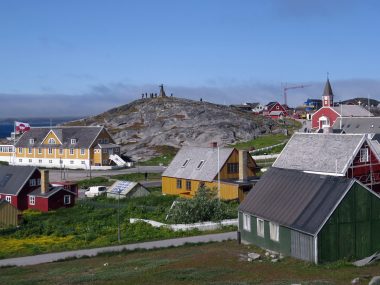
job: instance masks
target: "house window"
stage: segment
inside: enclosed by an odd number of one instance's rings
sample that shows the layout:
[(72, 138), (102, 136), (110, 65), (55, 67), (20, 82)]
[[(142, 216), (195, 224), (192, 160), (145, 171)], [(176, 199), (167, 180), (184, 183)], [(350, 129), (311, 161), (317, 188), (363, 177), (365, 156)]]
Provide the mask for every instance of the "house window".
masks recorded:
[(38, 148), (38, 154), (42, 154), (42, 149), (40, 148)]
[(107, 160), (103, 160), (103, 165), (107, 165), (108, 161)]
[(279, 106), (276, 106), (276, 110), (279, 110), (280, 109)]
[(28, 154), (32, 154), (32, 148), (30, 146), (28, 149)]
[(85, 155), (85, 149), (81, 149), (80, 152), (81, 155)]
[(243, 229), (246, 231), (250, 232), (251, 230), (251, 216), (247, 214), (243, 214)]
[(34, 139), (29, 139), (29, 144), (34, 144)]
[(182, 180), (181, 179), (177, 179), (177, 184), (176, 182), (177, 186), (177, 189), (181, 189), (182, 187)]
[(70, 164), (74, 164), (74, 161), (72, 160), (71, 159)]
[(74, 155), (74, 149), (72, 148), (70, 148), (70, 155)]
[(186, 159), (182, 166), (182, 168), (186, 167), (188, 163), (190, 160), (191, 159)]
[(53, 153), (52, 148), (48, 148), (48, 154), (52, 154)]
[(105, 144), (108, 144), (109, 143), (109, 139), (107, 138), (105, 138), (104, 141)]
[(29, 204), (31, 205), (35, 205), (35, 196), (29, 196)]
[(84, 166), (85, 162), (86, 161), (81, 161), (81, 165), (82, 163)]
[(22, 159), (19, 159), (19, 162), (22, 162)]
[(36, 186), (36, 180), (34, 179), (30, 179), (29, 181), (29, 185), (32, 186)]
[(203, 160), (201, 160), (197, 167), (198, 170), (203, 166), (205, 161)]
[(56, 144), (56, 142), (54, 138), (49, 138), (48, 143), (49, 144)]
[(29, 159), (29, 163), (32, 163), (32, 159)]
[(52, 160), (49, 160), (50, 165), (52, 162)]
[(188, 180), (186, 182), (186, 190), (191, 190), (191, 182), (192, 181)]
[(237, 163), (227, 163), (227, 173), (238, 173), (239, 171), (239, 164)]
[(19, 151), (19, 153), (22, 154), (23, 152), (23, 150), (20, 146)]
[(39, 159), (39, 163), (42, 163), (42, 161), (43, 160)]
[(102, 149), (104, 150), (101, 152), (106, 153), (108, 152), (107, 149)]
[(38, 178), (36, 181), (37, 185), (41, 185), (41, 179)]
[(360, 162), (368, 162), (369, 160), (368, 148), (363, 148), (365, 149), (360, 149)]
[(8, 203), (11, 203), (12, 197), (13, 196), (6, 196), (5, 199)]
[(63, 155), (63, 149), (59, 149), (59, 155)]
[(77, 143), (77, 139), (71, 139), (71, 144), (76, 144)]
[(279, 225), (271, 222), (269, 222), (270, 238), (271, 240), (275, 241), (279, 241)]
[(71, 203), (71, 196), (69, 195), (64, 195), (64, 204), (66, 205)]
[(119, 153), (119, 148), (115, 148), (114, 151), (115, 153)]
[(264, 220), (258, 218), (257, 221), (257, 235), (261, 237), (264, 237), (265, 232), (264, 231)]

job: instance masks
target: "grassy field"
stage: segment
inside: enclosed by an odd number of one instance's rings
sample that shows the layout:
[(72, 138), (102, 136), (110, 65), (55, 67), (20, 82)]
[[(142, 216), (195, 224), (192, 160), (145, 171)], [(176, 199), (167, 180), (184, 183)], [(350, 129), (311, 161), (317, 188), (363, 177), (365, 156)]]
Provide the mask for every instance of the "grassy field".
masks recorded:
[[(97, 197), (93, 199), (78, 200), (75, 206), (71, 208), (63, 208), (46, 213), (34, 211), (25, 211), (23, 216), (24, 220), (19, 228), (0, 230), (0, 251), (0, 258), (29, 255), (49, 252), (106, 246), (118, 244), (117, 238), (118, 226), (118, 205), (117, 200), (103, 197)], [(139, 218), (165, 222), (165, 218), (173, 202), (178, 197), (161, 195), (161, 188), (150, 188), (152, 194), (146, 197), (133, 198), (120, 200), (120, 217), (121, 243), (133, 243), (142, 241), (155, 240), (201, 234), (198, 230), (183, 232), (175, 232), (165, 228), (155, 228), (145, 223), (129, 224), (129, 218)], [(233, 218), (237, 216), (236, 203), (228, 203), (230, 209), (227, 213), (231, 216), (225, 218)]]
[(271, 285), (302, 284), (306, 285), (329, 284), (343, 285), (351, 284), (351, 280), (357, 277), (361, 277), (359, 284), (368, 284), (371, 277), (380, 274), (380, 263), (363, 268), (358, 268), (346, 263), (337, 263), (317, 266), (290, 258), (286, 258), (277, 263), (273, 263), (268, 260), (247, 262), (247, 253), (253, 251), (262, 253), (259, 249), (252, 246), (238, 245), (236, 241), (228, 242), (197, 245), (189, 245), (177, 248), (172, 248), (148, 251), (125, 252), (117, 254), (105, 254), (97, 257), (80, 259), (16, 268), (17, 267), (0, 268), (0, 284), (27, 285), (62, 284), (173, 284), (216, 284), (220, 285), (231, 284), (258, 284)]
[(237, 148), (238, 149), (249, 149), (253, 147), (256, 149), (258, 149), (278, 144), (283, 142), (288, 139), (289, 139), (289, 137), (283, 134), (275, 134), (273, 135), (264, 135), (257, 138), (256, 139), (245, 142), (238, 143), (232, 146)]
[[(95, 177), (91, 179), (87, 179), (79, 181), (78, 182), (79, 187), (82, 188), (87, 188), (91, 186), (103, 185), (106, 186), (112, 185), (115, 181), (116, 180), (138, 181), (144, 181), (145, 179), (145, 174), (143, 173), (131, 173), (129, 174), (123, 174), (115, 175), (108, 177)], [(157, 180), (161, 180), (161, 173), (148, 173), (147, 175), (147, 179), (148, 181)]]

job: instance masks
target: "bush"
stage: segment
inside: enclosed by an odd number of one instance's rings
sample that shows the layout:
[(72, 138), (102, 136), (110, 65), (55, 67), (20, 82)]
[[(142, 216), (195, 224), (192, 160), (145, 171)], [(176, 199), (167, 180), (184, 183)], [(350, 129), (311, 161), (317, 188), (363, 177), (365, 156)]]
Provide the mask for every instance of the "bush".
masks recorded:
[(226, 203), (221, 201), (216, 197), (216, 193), (215, 189), (209, 189), (202, 187), (196, 193), (193, 199), (179, 199), (175, 206), (173, 207), (170, 218), (173, 223), (192, 223), (208, 221), (219, 221), (226, 218), (230, 218), (230, 212), (228, 208)]

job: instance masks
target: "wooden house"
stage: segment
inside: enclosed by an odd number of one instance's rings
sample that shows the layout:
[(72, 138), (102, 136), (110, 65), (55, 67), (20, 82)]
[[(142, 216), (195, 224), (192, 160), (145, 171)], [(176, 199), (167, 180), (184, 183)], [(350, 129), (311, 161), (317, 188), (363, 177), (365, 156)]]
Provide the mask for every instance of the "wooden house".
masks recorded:
[(357, 180), (343, 177), (306, 173), (298, 170), (282, 169), (272, 167), (261, 178), (239, 207), (239, 229), (241, 240), (245, 243), (251, 243), (261, 247), (300, 259), (316, 263), (330, 262), (345, 258), (352, 259), (364, 258), (380, 250), (380, 197)]
[(289, 115), (286, 107), (282, 105), (278, 102), (269, 102), (265, 107), (265, 109), (263, 113), (266, 116), (268, 116), (272, 118), (277, 119), (284, 117), (286, 117)]
[(116, 145), (111, 136), (104, 127), (98, 126), (77, 126), (75, 127), (40, 127), (32, 128), (21, 136), (15, 145), (15, 156), (12, 164), (17, 165), (31, 165), (40, 167), (77, 168), (87, 169), (105, 166), (120, 165), (126, 164), (120, 157), (120, 147)]
[(64, 207), (72, 207), (75, 203), (76, 193), (70, 191), (64, 188), (64, 186), (52, 187), (49, 182), (49, 174), (48, 170), (41, 170), (41, 186), (28, 194), (28, 209), (33, 209), (38, 210), (43, 212), (47, 212), (53, 210)]
[(18, 225), (20, 221), (21, 217), (21, 212), (15, 207), (11, 205), (11, 204), (4, 200), (0, 200), (0, 229), (2, 228), (13, 227)]
[(22, 211), (28, 209), (27, 195), (31, 192), (40, 187), (40, 183), (41, 175), (39, 170), (35, 167), (28, 166), (24, 167), (18, 166), (2, 166), (0, 169), (0, 201), (1, 199), (5, 200), (17, 209)]
[(107, 197), (118, 199), (119, 198), (127, 198), (142, 197), (150, 195), (150, 191), (145, 187), (139, 183), (138, 182), (126, 181), (119, 180), (115, 182), (114, 183), (114, 184), (109, 187), (107, 191)]
[(326, 175), (339, 176), (349, 178), (355, 178), (373, 191), (380, 193), (380, 157), (373, 142), (365, 134), (338, 134), (296, 133), (291, 138), (279, 156), (273, 164), (274, 167), (289, 169), (293, 169), (311, 173)]
[(312, 128), (316, 130), (321, 129), (328, 128), (332, 127), (337, 118), (342, 117), (364, 117), (373, 116), (371, 113), (362, 107), (357, 105), (346, 105), (334, 106), (334, 95), (328, 78), (322, 96), (322, 107), (314, 113), (313, 113), (311, 118), (312, 124)]
[(234, 148), (226, 148), (198, 147), (182, 147), (166, 170), (162, 175), (162, 190), (163, 194), (179, 195), (183, 197), (193, 197), (200, 187), (204, 187), (217, 189), (220, 188), (220, 198), (225, 200), (244, 199), (245, 195), (252, 187), (255, 182), (255, 178), (257, 171), (257, 165), (247, 151), (239, 151)]
[(40, 172), (36, 167), (26, 166), (2, 166), (0, 169), (0, 200), (4, 200), (16, 208), (21, 211), (28, 209), (36, 209), (41, 211), (45, 211), (74, 205), (75, 201), (75, 193), (68, 190), (63, 187), (52, 187), (49, 183), (48, 171), (44, 170)]

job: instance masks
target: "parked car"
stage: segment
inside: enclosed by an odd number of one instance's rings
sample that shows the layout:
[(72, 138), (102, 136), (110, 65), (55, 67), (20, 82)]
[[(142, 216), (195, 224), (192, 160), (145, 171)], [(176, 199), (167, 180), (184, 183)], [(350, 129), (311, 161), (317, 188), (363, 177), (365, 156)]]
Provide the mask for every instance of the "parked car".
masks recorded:
[(88, 191), (85, 192), (85, 197), (94, 197), (102, 195), (105, 195), (106, 193), (107, 188), (104, 186), (91, 186)]

